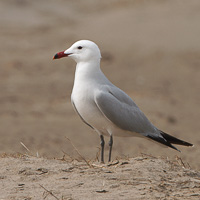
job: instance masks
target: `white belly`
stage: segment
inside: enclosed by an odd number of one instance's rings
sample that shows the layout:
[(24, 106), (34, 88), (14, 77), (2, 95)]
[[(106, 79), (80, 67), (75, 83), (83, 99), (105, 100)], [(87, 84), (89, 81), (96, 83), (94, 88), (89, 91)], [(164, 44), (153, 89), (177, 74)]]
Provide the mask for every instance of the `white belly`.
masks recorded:
[(96, 130), (102, 134), (105, 133), (107, 134), (107, 129), (110, 123), (107, 118), (106, 119), (98, 108), (94, 100), (93, 92), (85, 90), (86, 91), (79, 91), (74, 89), (71, 96), (72, 103), (75, 108), (75, 109), (83, 120), (88, 124), (94, 128)]
[(108, 119), (105, 116), (99, 109), (96, 104), (94, 100), (94, 95), (93, 91), (89, 90), (90, 87), (84, 87), (82, 84), (82, 87), (74, 87), (72, 92), (71, 99), (72, 103), (75, 108), (75, 110), (85, 123), (89, 125), (93, 128), (100, 134), (107, 136), (112, 135), (126, 137), (134, 136), (136, 137), (140, 137), (140, 134), (131, 132), (130, 131), (126, 131), (119, 128)]

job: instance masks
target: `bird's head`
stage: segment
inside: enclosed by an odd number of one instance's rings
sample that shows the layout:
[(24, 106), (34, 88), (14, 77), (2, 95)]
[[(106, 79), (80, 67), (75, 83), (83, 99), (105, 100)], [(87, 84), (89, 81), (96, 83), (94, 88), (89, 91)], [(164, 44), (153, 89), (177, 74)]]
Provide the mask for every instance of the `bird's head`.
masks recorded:
[(77, 63), (80, 62), (85, 62), (96, 61), (101, 59), (101, 55), (100, 51), (98, 47), (94, 42), (87, 40), (80, 40), (75, 43), (68, 49), (64, 51), (58, 53), (52, 58), (54, 59), (58, 59), (64, 57), (72, 57)]

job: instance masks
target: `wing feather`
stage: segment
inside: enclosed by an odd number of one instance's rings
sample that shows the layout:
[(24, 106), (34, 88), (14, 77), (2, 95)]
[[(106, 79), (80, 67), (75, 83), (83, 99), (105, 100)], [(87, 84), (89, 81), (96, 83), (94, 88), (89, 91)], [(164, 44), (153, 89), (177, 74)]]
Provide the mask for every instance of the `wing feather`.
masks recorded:
[(155, 128), (143, 113), (128, 95), (121, 90), (117, 88), (113, 87), (104, 87), (103, 89), (96, 92), (95, 97), (95, 101), (98, 107), (103, 114), (113, 123), (118, 127), (124, 130), (143, 134), (150, 132), (155, 132)]

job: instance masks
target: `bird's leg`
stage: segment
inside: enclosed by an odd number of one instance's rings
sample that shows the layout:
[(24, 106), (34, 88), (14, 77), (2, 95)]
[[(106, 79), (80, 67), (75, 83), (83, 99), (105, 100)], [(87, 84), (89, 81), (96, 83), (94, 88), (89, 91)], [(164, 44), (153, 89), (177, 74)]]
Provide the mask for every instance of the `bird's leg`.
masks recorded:
[(111, 134), (110, 139), (108, 145), (109, 143), (109, 158), (108, 162), (112, 161), (111, 160), (111, 155), (113, 142), (113, 138)]
[(101, 149), (101, 163), (104, 163), (104, 147), (105, 143), (103, 135), (100, 135), (101, 143), (100, 141)]

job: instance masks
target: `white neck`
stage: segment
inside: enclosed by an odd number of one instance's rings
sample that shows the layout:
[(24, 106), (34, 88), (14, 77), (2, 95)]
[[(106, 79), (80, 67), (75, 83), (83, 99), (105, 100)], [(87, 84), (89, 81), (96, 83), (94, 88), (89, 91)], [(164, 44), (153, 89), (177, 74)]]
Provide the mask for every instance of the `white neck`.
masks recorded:
[(103, 73), (100, 68), (100, 59), (98, 63), (98, 61), (85, 62), (81, 62), (77, 63), (76, 68), (74, 84), (74, 86), (76, 85), (81, 86), (79, 85), (87, 83), (94, 84), (109, 82), (108, 80)]
[(81, 62), (77, 63), (76, 68), (75, 79), (83, 77), (87, 78), (91, 78), (95, 76), (95, 74), (99, 74), (100, 71), (102, 74), (100, 67), (100, 59), (99, 62), (95, 61), (87, 62)]

